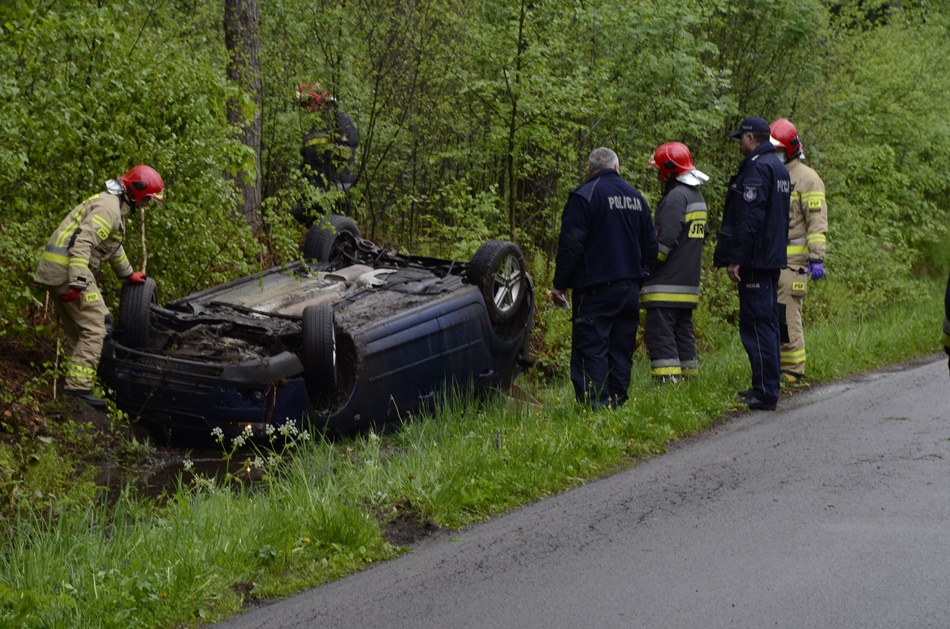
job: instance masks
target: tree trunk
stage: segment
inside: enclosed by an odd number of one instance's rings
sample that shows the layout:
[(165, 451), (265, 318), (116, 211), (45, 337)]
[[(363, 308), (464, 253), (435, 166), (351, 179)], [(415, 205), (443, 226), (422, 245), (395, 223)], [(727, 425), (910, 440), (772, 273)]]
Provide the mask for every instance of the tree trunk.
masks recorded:
[(507, 195), (509, 234), (509, 240), (514, 242), (516, 237), (518, 189), (516, 170), (516, 145), (519, 122), (519, 102), (521, 94), (521, 82), (522, 62), (528, 45), (525, 33), (528, 5), (526, 0), (521, 0), (520, 5), (516, 46), (514, 76), (507, 80), (508, 90), (511, 106), (508, 129), (506, 164), (507, 176)]
[(261, 230), (261, 156), (261, 84), (259, 58), (260, 35), (259, 14), (257, 0), (225, 0), (224, 28), (226, 45), (229, 55), (227, 73), (229, 80), (239, 86), (242, 92), (248, 95), (254, 107), (249, 116), (244, 112), (241, 100), (233, 100), (228, 103), (228, 119), (231, 124), (241, 128), (241, 141), (252, 150), (254, 157), (253, 173), (243, 169), (237, 173), (235, 183), (242, 193), (243, 205), (236, 210), (245, 218), (256, 235)]

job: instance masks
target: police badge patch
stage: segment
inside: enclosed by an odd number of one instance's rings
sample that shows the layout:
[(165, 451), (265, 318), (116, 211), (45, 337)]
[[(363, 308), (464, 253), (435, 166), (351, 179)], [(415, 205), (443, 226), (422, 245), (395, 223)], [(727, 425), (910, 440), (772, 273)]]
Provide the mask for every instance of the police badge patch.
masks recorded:
[(744, 186), (743, 198), (745, 201), (750, 203), (756, 200), (757, 196), (757, 188), (754, 186)]

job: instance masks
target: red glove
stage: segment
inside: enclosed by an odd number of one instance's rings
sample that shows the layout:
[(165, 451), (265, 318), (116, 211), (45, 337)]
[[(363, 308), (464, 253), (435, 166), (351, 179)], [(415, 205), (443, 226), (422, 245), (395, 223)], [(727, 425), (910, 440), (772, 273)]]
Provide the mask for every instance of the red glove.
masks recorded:
[(68, 303), (75, 301), (82, 294), (82, 289), (71, 287), (67, 292), (60, 295), (61, 302)]
[(137, 283), (145, 283), (146, 279), (146, 276), (144, 272), (134, 272), (127, 278), (130, 282)]

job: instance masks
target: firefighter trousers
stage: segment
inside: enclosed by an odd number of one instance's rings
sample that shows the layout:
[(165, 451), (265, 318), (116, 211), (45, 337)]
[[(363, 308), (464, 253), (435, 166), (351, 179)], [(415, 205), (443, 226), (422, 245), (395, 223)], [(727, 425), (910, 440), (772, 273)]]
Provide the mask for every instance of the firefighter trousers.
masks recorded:
[(64, 330), (67, 362), (66, 362), (65, 390), (91, 390), (94, 384), (106, 334), (106, 318), (108, 310), (94, 280), (89, 282), (86, 288), (75, 301), (64, 303), (59, 296), (69, 290), (68, 284), (54, 287), (47, 287)]
[(698, 374), (698, 363), (692, 315), (693, 308), (671, 307), (651, 307), (647, 309), (644, 331), (644, 337), (651, 361), (651, 372), (654, 378), (693, 376)]
[(807, 292), (807, 268), (799, 265), (792, 265), (781, 271), (779, 282), (778, 295), (781, 313), (781, 338), (782, 342), (780, 358), (781, 370), (799, 378), (804, 376), (806, 360), (805, 340), (802, 316), (802, 307), (804, 298)]

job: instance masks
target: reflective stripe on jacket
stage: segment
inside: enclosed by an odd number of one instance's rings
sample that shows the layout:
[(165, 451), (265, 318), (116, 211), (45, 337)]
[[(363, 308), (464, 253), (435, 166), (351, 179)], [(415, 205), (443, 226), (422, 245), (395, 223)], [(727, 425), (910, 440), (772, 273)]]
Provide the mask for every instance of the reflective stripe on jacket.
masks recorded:
[(133, 271), (122, 245), (125, 232), (125, 218), (132, 208), (119, 197), (105, 191), (88, 199), (73, 209), (54, 232), (44, 249), (34, 276), (35, 283), (47, 286), (57, 286), (65, 284), (82, 289), (86, 287), (92, 276), (99, 268), (103, 260), (108, 261), (118, 277), (128, 277)]
[[(322, 126), (313, 129), (304, 136), (301, 154), (304, 165), (311, 169), (310, 178), (325, 177), (328, 184), (354, 184), (356, 176), (356, 151), (359, 141), (359, 134), (351, 117), (345, 112), (338, 109), (324, 111), (321, 115)], [(313, 181), (314, 185), (323, 188), (322, 181)]]
[(795, 158), (786, 164), (789, 174), (792, 188), (790, 197), (788, 242), (787, 247), (788, 266), (805, 266), (809, 260), (824, 261), (828, 226), (827, 206), (824, 183), (814, 170)]
[(674, 180), (657, 206), (654, 220), (659, 243), (659, 252), (656, 265), (644, 283), (640, 299), (642, 307), (672, 307), (693, 308), (697, 307), (702, 264), (703, 247), (708, 230), (707, 223), (707, 208), (704, 198), (697, 188), (678, 182)]

